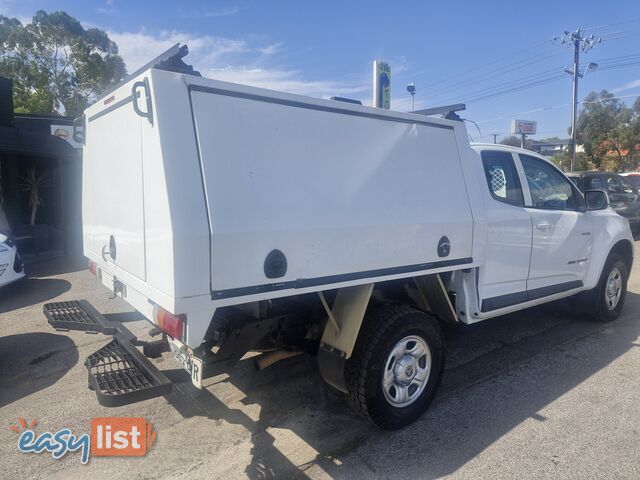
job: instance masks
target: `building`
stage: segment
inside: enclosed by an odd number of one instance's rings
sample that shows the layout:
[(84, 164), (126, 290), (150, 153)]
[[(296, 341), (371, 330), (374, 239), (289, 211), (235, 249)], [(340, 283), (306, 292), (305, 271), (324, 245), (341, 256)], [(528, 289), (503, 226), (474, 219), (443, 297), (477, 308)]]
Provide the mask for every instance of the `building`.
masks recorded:
[(81, 150), (78, 143), (73, 140), (73, 123), (71, 119), (57, 115), (32, 115), (13, 113), (12, 80), (0, 77), (0, 207), (4, 212), (8, 224), (0, 227), (8, 231), (16, 241), (20, 250), (25, 253), (39, 254), (45, 251), (81, 252)]

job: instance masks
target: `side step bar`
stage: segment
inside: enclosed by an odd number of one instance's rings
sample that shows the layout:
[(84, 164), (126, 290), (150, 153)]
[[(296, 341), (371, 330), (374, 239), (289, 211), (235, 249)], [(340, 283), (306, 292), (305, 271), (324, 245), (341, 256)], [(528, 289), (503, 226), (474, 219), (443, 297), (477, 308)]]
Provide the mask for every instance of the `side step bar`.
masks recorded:
[(151, 345), (145, 342), (138, 341), (136, 337), (119, 322), (111, 322), (98, 312), (85, 300), (79, 301), (57, 302), (44, 304), (43, 311), (50, 324), (57, 330), (78, 330), (90, 333), (101, 333), (114, 336), (112, 341), (88, 357), (85, 362), (88, 373), (89, 388), (95, 391), (99, 404), (109, 407), (120, 406), (168, 394), (172, 388), (170, 380), (147, 359), (135, 346)]

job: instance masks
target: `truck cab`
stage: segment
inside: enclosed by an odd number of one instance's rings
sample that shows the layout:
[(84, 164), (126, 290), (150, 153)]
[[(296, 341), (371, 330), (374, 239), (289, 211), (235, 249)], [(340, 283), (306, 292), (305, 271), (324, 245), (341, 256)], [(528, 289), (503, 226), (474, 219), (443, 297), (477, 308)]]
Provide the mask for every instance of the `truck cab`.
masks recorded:
[[(513, 147), (490, 144), (473, 144), (472, 149), (477, 153), (484, 172), (484, 191), (487, 228), (484, 265), (479, 268), (478, 291), (482, 300), (477, 318), (485, 318), (512, 311), (512, 306), (528, 306), (573, 292), (595, 288), (610, 248), (621, 242), (616, 248), (622, 249), (629, 260), (632, 238), (627, 220), (607, 206), (595, 210), (588, 208), (584, 195), (564, 173), (546, 158), (531, 151)], [(588, 190), (585, 194), (594, 197), (603, 194)]]

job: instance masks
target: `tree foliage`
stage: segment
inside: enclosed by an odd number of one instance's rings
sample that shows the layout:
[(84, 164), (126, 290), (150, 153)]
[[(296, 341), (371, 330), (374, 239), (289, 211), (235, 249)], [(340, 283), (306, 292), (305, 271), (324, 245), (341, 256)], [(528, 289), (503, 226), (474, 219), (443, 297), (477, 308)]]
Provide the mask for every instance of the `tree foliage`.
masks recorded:
[(610, 92), (604, 90), (598, 93), (592, 92), (583, 99), (583, 108), (578, 116), (576, 136), (578, 145), (583, 145), (585, 154), (588, 160), (597, 169), (605, 169), (621, 170), (635, 168), (635, 161), (636, 147), (640, 145), (640, 100), (636, 100), (632, 107), (628, 107)]
[[(521, 147), (521, 137), (519, 136), (511, 135), (500, 140), (499, 144), (517, 147)], [(534, 142), (531, 139), (525, 138), (524, 147), (526, 149), (532, 150)]]
[(19, 20), (0, 15), (0, 75), (14, 79), (14, 102), (16, 111), (27, 113), (63, 113), (70, 116), (78, 116), (98, 94), (117, 82), (126, 75), (126, 68), (115, 44), (104, 31), (94, 28), (85, 29), (79, 21), (64, 12), (48, 13), (39, 10), (33, 17), (30, 24), (22, 25)]

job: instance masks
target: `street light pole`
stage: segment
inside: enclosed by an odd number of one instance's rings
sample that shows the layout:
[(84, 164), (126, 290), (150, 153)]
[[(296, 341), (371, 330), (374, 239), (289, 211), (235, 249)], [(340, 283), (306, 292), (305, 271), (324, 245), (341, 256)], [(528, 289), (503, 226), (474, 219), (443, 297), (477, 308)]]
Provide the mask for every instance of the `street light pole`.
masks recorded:
[(415, 105), (414, 101), (415, 99), (415, 95), (416, 89), (414, 84), (413, 82), (409, 84), (406, 86), (408, 92), (410, 93), (412, 101), (412, 105), (411, 112), (414, 112), (415, 110)]

